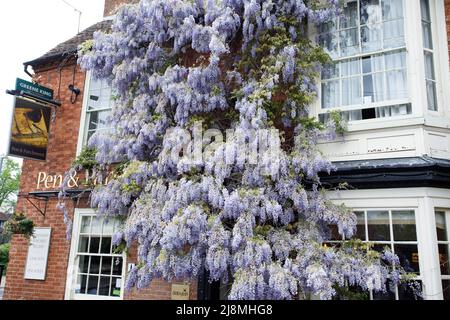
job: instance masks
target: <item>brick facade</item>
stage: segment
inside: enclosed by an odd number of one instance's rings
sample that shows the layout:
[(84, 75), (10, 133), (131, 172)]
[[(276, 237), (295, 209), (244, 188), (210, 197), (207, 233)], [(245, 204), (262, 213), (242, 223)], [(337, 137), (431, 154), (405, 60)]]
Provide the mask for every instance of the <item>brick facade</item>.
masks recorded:
[[(32, 219), (37, 227), (51, 227), (52, 231), (48, 261), (46, 281), (24, 280), (24, 272), (28, 249), (28, 240), (23, 236), (13, 235), (10, 256), (10, 261), (6, 278), (6, 286), (3, 299), (8, 300), (63, 300), (65, 295), (67, 271), (69, 261), (70, 241), (66, 241), (66, 226), (64, 222), (62, 213), (56, 209), (57, 199), (50, 199), (47, 208), (45, 217), (40, 214), (25, 198), (19, 197), (17, 208), (18, 212), (24, 212), (26, 216)], [(61, 68), (61, 84), (59, 84), (59, 77), (58, 64), (35, 70), (41, 85), (51, 88), (55, 91), (55, 97), (62, 102), (62, 106), (57, 109), (55, 121), (51, 123), (47, 162), (24, 160), (20, 186), (20, 194), (26, 194), (30, 192), (43, 190), (36, 190), (38, 173), (45, 172), (51, 175), (62, 174), (67, 171), (76, 156), (78, 137), (80, 126), (85, 78), (85, 73), (77, 66), (75, 74), (75, 87), (80, 88), (82, 93), (73, 105), (70, 101), (70, 92), (67, 88), (72, 82), (75, 60)], [(160, 280), (155, 280), (149, 288), (138, 292), (134, 291), (125, 295), (125, 299), (171, 299), (171, 284)], [(197, 299), (197, 281), (193, 279), (190, 291), (190, 299)], [(127, 259), (127, 263), (136, 263), (136, 249), (133, 249)], [(86, 200), (76, 204), (77, 208), (88, 208)], [(69, 212), (73, 212), (73, 203), (68, 200)], [(39, 205), (44, 208), (44, 202)], [(37, 204), (35, 199), (30, 200)]]

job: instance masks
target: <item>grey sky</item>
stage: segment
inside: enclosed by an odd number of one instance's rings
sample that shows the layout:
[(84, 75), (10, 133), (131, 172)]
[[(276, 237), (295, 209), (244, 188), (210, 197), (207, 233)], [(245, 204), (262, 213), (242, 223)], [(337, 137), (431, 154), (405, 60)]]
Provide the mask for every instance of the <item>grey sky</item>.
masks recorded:
[[(4, 93), (8, 89), (14, 89), (15, 79), (19, 77), (26, 80), (31, 80), (23, 71), (23, 62), (32, 60), (42, 55), (60, 43), (72, 37), (77, 33), (78, 21), (78, 13), (61, 0), (15, 0), (13, 1), (2, 1), (0, 5), (0, 37), (1, 41), (0, 58), (0, 155), (6, 154), (10, 131), (13, 102), (13, 97)], [(102, 19), (104, 0), (65, 0), (83, 12), (81, 20), (81, 31)]]

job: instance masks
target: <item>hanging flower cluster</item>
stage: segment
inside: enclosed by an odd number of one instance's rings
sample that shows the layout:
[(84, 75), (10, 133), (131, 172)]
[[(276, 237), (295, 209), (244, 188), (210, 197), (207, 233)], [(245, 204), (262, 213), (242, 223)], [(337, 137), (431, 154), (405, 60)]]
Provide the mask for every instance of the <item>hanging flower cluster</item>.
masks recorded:
[[(126, 217), (125, 227), (114, 236), (114, 243), (138, 244), (139, 266), (129, 272), (126, 288), (145, 288), (155, 278), (196, 278), (205, 268), (211, 281), (232, 281), (230, 299), (290, 299), (311, 295), (330, 300), (336, 293), (336, 286), (358, 286), (366, 290), (383, 291), (392, 270), (399, 270), (398, 262), (387, 253), (384, 260), (361, 244), (327, 248), (323, 243), (330, 239), (329, 225), (337, 225), (340, 233), (349, 240), (357, 224), (354, 214), (327, 201), (320, 183), (319, 173), (333, 171), (333, 166), (318, 152), (317, 141), (334, 137), (334, 124), (324, 125), (309, 117), (308, 108), (316, 97), (315, 80), (321, 67), (330, 58), (307, 37), (308, 25), (325, 23), (340, 12), (339, 0), (142, 0), (139, 4), (124, 6), (117, 15), (110, 33), (96, 32), (90, 50), (80, 50), (79, 63), (95, 77), (109, 80), (115, 93), (115, 101), (110, 120), (113, 132), (94, 134), (88, 145), (96, 150), (96, 160), (100, 166), (121, 163), (124, 168), (105, 186), (98, 186), (92, 193), (92, 204), (101, 215)], [(277, 129), (280, 151), (272, 154), (267, 149), (254, 164), (244, 161), (240, 139), (215, 140), (216, 147), (200, 162), (186, 161), (185, 144), (181, 134), (182, 130), (192, 130), (195, 121), (221, 132), (230, 129), (246, 131)], [(200, 152), (213, 141), (203, 138)], [(261, 146), (244, 134), (244, 142)], [(179, 150), (180, 161), (173, 160), (173, 150)], [(398, 282), (401, 277), (391, 277)]]

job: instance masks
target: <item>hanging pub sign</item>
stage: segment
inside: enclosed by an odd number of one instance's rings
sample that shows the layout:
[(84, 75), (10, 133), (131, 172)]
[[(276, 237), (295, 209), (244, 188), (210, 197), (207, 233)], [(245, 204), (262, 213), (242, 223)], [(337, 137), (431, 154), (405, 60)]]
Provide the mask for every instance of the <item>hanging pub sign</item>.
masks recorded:
[(52, 100), (53, 98), (53, 90), (33, 83), (19, 78), (17, 78), (16, 83), (16, 91), (22, 92), (26, 94), (30, 94), (36, 97), (37, 98), (43, 98), (48, 100)]
[(26, 158), (37, 160), (46, 160), (49, 135), (51, 114), (52, 112), (51, 108), (36, 101), (16, 96), (13, 114), (9, 152), (9, 155), (17, 157)]

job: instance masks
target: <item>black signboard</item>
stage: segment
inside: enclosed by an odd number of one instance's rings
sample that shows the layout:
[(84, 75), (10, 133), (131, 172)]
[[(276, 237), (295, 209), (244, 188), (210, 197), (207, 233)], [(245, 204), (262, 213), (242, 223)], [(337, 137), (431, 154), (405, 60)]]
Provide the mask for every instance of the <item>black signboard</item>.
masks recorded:
[(20, 97), (16, 97), (15, 102), (11, 133), (11, 137), (9, 151), (9, 155), (17, 157), (26, 158), (37, 160), (46, 160), (50, 126), (51, 112), (51, 108), (32, 100), (25, 99)]

